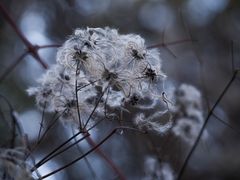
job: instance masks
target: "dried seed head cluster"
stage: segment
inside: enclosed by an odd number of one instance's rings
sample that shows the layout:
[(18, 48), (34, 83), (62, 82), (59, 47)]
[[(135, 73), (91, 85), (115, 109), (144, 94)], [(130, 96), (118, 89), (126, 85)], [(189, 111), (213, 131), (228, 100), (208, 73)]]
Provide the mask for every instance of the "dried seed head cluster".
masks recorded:
[[(129, 99), (137, 94), (141, 97), (149, 92), (152, 84), (164, 78), (165, 76), (161, 69), (161, 61), (158, 50), (153, 49), (149, 50), (146, 48), (144, 39), (139, 36), (134, 34), (120, 35), (116, 29), (104, 28), (88, 28), (86, 29), (77, 29), (74, 33), (63, 45), (58, 51), (57, 56), (57, 64), (51, 67), (39, 81), (39, 86), (28, 89), (29, 95), (34, 95), (38, 106), (52, 112), (62, 112), (64, 120), (72, 120), (76, 123), (78, 118), (77, 112), (79, 109), (81, 116), (90, 114), (89, 110), (93, 108), (96, 103), (96, 97), (102, 97), (102, 101), (106, 102), (105, 104), (111, 107), (121, 107), (123, 103), (123, 99)], [(104, 109), (100, 104), (96, 110), (100, 114)]]
[(144, 162), (144, 170), (145, 174), (144, 178), (141, 179), (144, 180), (151, 180), (155, 179), (168, 180), (174, 180), (175, 178), (174, 172), (173, 171), (171, 167), (168, 163), (162, 163), (160, 164), (156, 158), (152, 156), (146, 156)]
[(156, 133), (161, 134), (166, 133), (172, 126), (172, 121), (168, 117), (167, 122), (163, 122), (164, 116), (169, 113), (168, 112), (166, 109), (166, 111), (158, 112), (156, 112), (152, 114), (147, 117), (142, 113), (138, 114), (137, 115), (134, 120), (134, 124), (139, 128), (144, 130), (148, 130), (153, 131)]
[(11, 149), (2, 149), (1, 147), (0, 152), (0, 179), (3, 180), (33, 180), (33, 178), (31, 175), (31, 173), (27, 165), (24, 160), (25, 158), (25, 154), (23, 150), (24, 149), (19, 148)]
[[(176, 103), (174, 107), (171, 110), (174, 115), (174, 124), (172, 130), (173, 133), (187, 143), (192, 144), (196, 139), (204, 120), (203, 115), (202, 103), (201, 98), (201, 94), (199, 90), (194, 87), (190, 85), (184, 84), (183, 83), (180, 87), (175, 90), (175, 95), (174, 93)], [(203, 137), (207, 138), (207, 133), (205, 132)]]

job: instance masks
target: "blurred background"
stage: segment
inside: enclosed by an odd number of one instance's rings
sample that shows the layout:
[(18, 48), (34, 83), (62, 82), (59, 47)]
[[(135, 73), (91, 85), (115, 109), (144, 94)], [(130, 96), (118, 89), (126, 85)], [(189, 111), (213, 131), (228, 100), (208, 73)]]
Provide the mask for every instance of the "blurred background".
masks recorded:
[[(203, 94), (205, 117), (233, 75), (235, 70), (240, 68), (240, 48), (239, 44), (240, 20), (240, 1), (236, 0), (116, 0), (20, 0), (0, 0), (2, 4), (13, 19), (17, 27), (32, 45), (55, 45), (49, 48), (42, 48), (37, 51), (44, 62), (49, 66), (55, 63), (55, 58), (58, 45), (61, 45), (76, 28), (97, 27), (103, 27), (107, 26), (118, 29), (121, 34), (134, 33), (144, 37), (148, 46), (157, 45), (162, 57), (163, 70), (167, 75), (166, 86), (171, 87), (186, 83), (196, 86)], [(228, 179), (240, 179), (240, 144), (239, 140), (240, 124), (240, 95), (239, 91), (240, 83), (238, 74), (214, 112), (207, 125), (208, 138), (200, 141), (183, 175), (183, 179), (209, 179), (213, 180)], [(28, 137), (30, 144), (35, 142), (38, 135), (36, 129), (39, 129), (42, 113), (34, 104), (34, 98), (28, 97), (26, 89), (37, 84), (36, 80), (47, 70), (29, 53), (17, 64), (15, 63), (22, 54), (29, 48), (9, 24), (5, 16), (0, 11), (0, 93), (7, 98), (18, 113), (18, 119)], [(127, 179), (140, 179), (145, 176), (144, 163), (146, 156), (152, 156), (171, 165), (173, 172), (176, 176), (191, 146), (187, 145), (182, 141), (167, 134), (163, 135), (143, 135), (132, 132), (117, 133), (100, 148), (114, 161)], [(85, 159), (48, 178), (50, 180), (71, 179), (119, 179), (105, 161), (95, 153), (92, 153)], [(37, 162), (59, 144), (72, 135), (72, 130), (59, 123), (33, 154)], [(80, 155), (79, 149), (75, 148), (50, 161), (39, 169), (40, 173), (44, 175), (65, 164)], [(101, 125), (90, 135), (97, 143), (113, 128), (114, 121)], [(7, 132), (3, 131), (6, 127), (2, 123), (0, 133), (2, 143)], [(83, 143), (79, 146), (83, 152), (90, 148), (87, 143)], [(9, 111), (5, 103), (1, 101), (1, 107), (3, 112)], [(47, 115), (51, 119), (52, 115)]]

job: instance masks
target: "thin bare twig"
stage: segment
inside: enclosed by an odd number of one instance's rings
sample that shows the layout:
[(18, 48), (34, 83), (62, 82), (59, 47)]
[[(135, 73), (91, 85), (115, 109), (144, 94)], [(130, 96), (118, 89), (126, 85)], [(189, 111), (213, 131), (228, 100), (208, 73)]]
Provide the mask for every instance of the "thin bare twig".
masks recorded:
[(42, 114), (42, 118), (40, 124), (40, 129), (39, 129), (37, 141), (41, 140), (40, 139), (41, 134), (43, 127), (44, 116), (45, 114), (46, 103), (45, 101)]
[[(203, 88), (203, 94), (205, 94), (204, 98), (207, 106), (208, 110), (210, 110), (210, 105), (207, 95), (207, 90), (204, 78), (203, 64), (203, 60), (200, 56), (198, 51), (197, 50), (196, 44), (192, 43), (192, 49), (194, 53), (196, 56), (198, 62), (200, 66), (200, 73), (199, 71), (200, 77), (200, 82)], [(185, 30), (186, 30), (187, 34), (190, 38), (192, 41), (192, 42), (196, 41), (193, 37), (193, 35), (190, 28), (186, 22), (184, 20), (183, 13), (181, 9), (180, 10), (180, 14), (181, 20)]]
[[(10, 65), (0, 77), (0, 84), (9, 74), (10, 73), (16, 68), (16, 67), (24, 58), (24, 57), (28, 55), (28, 53), (31, 53), (28, 51), (26, 51), (20, 55), (15, 62)], [(56, 48), (62, 46), (58, 44), (52, 44), (50, 45), (43, 45), (39, 46), (37, 45), (35, 46), (36, 50), (48, 48)]]
[[(105, 160), (117, 175), (118, 175), (119, 179), (123, 180), (126, 179), (123, 174), (120, 170), (110, 158), (104, 153), (103, 152), (98, 146), (97, 148), (95, 148), (96, 153)], [(97, 145), (92, 139), (89, 135), (86, 139), (87, 141), (93, 148), (97, 146)]]
[(79, 107), (78, 94), (77, 76), (78, 76), (80, 72), (79, 68), (80, 70), (80, 60), (77, 65), (76, 72), (75, 77), (76, 75), (75, 84), (75, 92), (76, 100), (77, 108), (77, 112), (79, 123), (79, 127), (81, 131), (83, 128), (82, 124), (80, 111)]
[(13, 19), (11, 17), (9, 13), (2, 3), (0, 1), (0, 11), (3, 16), (5, 19), (10, 25), (16, 33), (18, 36), (20, 38), (27, 48), (27, 52), (31, 54), (42, 66), (45, 70), (46, 68), (47, 70), (48, 66), (40, 57), (37, 50), (38, 50), (38, 46), (34, 46), (24, 35), (17, 26)]
[(231, 41), (231, 57), (232, 67), (232, 71), (233, 73), (235, 68), (234, 55), (234, 43), (235, 42)]
[(20, 55), (14, 63), (10, 65), (0, 77), (0, 83), (8, 76), (10, 72), (12, 72), (15, 68), (24, 58), (28, 53), (29, 52), (25, 52), (21, 55)]
[[(136, 129), (127, 127), (118, 127), (114, 129), (103, 139), (97, 144), (96, 145), (96, 146), (91, 149), (84, 154), (67, 164), (57, 169), (50, 173), (43, 176), (42, 177), (41, 179), (44, 179), (61, 171), (77, 162), (85, 157), (94, 151), (104, 143), (112, 136), (120, 129), (132, 130), (136, 131)], [(142, 132), (142, 131), (137, 130), (137, 131)]]
[(98, 106), (102, 99), (102, 98), (109, 87), (109, 84), (101, 94), (96, 103), (96, 104), (93, 109), (86, 122), (84, 126), (84, 128), (85, 130), (89, 122), (96, 110)]
[[(10, 142), (11, 142), (10, 146), (11, 144), (11, 148), (14, 148), (15, 143), (15, 139), (17, 135), (16, 128), (17, 128), (19, 134), (22, 136), (22, 130), (20, 126), (16, 116), (16, 112), (11, 104), (7, 98), (0, 94), (0, 98), (1, 98), (5, 101), (9, 108), (10, 112), (9, 111), (10, 116), (12, 119), (12, 120), (11, 124), (7, 124), (12, 126), (12, 136)], [(8, 121), (7, 123), (9, 123)]]
[(41, 166), (38, 166), (41, 164), (52, 155), (68, 143), (79, 135), (83, 133), (80, 131), (78, 132), (71, 137), (67, 140), (61, 144), (53, 150), (41, 160), (36, 164), (35, 163), (35, 167), (30, 170), (33, 171), (37, 168)]
[(63, 111), (63, 112), (56, 117), (56, 119), (54, 119), (52, 123), (49, 125), (41, 137), (37, 142), (31, 150), (30, 148), (28, 155), (26, 156), (26, 160), (32, 152), (36, 150), (35, 149), (39, 146), (46, 136), (49, 131), (56, 123), (59, 118), (64, 114), (66, 110)]
[(36, 169), (40, 167), (47, 162), (57, 156), (66, 151), (75, 145), (82, 141), (89, 136), (91, 135), (89, 134), (84, 135), (81, 139), (77, 140), (73, 143), (69, 145), (61, 150), (61, 148), (64, 146), (59, 146), (59, 147), (54, 149), (51, 153), (36, 164), (31, 170), (32, 172), (36, 170)]
[(240, 134), (240, 131), (235, 128), (228, 123), (222, 119), (217, 115), (214, 113), (212, 114), (216, 119), (217, 120), (231, 129), (235, 132), (235, 133)]
[(237, 70), (236, 69), (233, 75), (227, 84), (218, 98), (213, 106), (210, 110), (204, 122), (196, 139), (184, 162), (178, 174), (177, 180), (179, 180), (181, 179), (186, 168), (190, 159), (198, 144), (205, 128), (211, 116), (212, 116), (215, 109), (222, 99), (234, 81), (237, 76), (237, 75), (239, 71)]
[(59, 44), (51, 44), (49, 45), (40, 45), (36, 46), (37, 49), (41, 49), (52, 48), (57, 48), (62, 46)]
[(165, 43), (160, 43), (148, 46), (147, 49), (151, 49), (155, 48), (168, 46), (173, 45), (175, 45), (188, 42), (194, 42), (197, 40), (187, 39), (181, 39), (183, 40), (179, 40)]
[[(86, 164), (87, 168), (88, 166), (89, 171), (93, 178), (93, 179), (97, 179), (97, 175), (95, 171), (92, 166), (87, 157), (85, 157), (84, 160)], [(77, 149), (80, 153), (81, 154), (85, 153), (83, 151), (77, 143)], [(78, 139), (74, 138), (75, 143), (78, 141), (76, 140)], [(72, 130), (74, 134), (74, 129), (72, 129)], [(89, 133), (86, 135), (91, 135)]]

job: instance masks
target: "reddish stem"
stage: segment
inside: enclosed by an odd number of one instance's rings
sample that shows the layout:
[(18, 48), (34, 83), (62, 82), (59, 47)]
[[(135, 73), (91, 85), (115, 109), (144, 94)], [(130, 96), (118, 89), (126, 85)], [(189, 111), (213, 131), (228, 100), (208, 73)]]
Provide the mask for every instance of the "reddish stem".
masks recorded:
[[(84, 154), (67, 164), (41, 177), (41, 180), (53, 175), (59, 172), (72, 165), (80, 160), (84, 158), (91, 153), (96, 150), (112, 136), (118, 131), (116, 130), (124, 130), (122, 129), (137, 131), (143, 133), (147, 133), (140, 130), (138, 130), (134, 128), (119, 126), (121, 127), (118, 127), (114, 129), (103, 139), (97, 144), (94, 143), (94, 147), (88, 151)], [(122, 179), (127, 179), (122, 175), (120, 176), (118, 177)], [(38, 180), (40, 180), (39, 178)]]
[(16, 24), (10, 16), (8, 12), (1, 2), (0, 3), (0, 10), (3, 16), (10, 25), (14, 30), (23, 42), (27, 47), (32, 46), (32, 44), (30, 43), (19, 29)]
[(10, 15), (6, 9), (0, 1), (0, 11), (3, 16), (13, 29), (25, 45), (27, 47), (27, 51), (32, 54), (33, 57), (42, 65), (44, 69), (47, 69), (48, 67), (46, 63), (41, 59), (37, 51), (37, 46), (35, 46), (29, 41), (27, 39), (17, 26), (13, 19), (12, 19)]
[(60, 44), (52, 44), (48, 45), (43, 45), (36, 47), (39, 49), (52, 48), (57, 48), (61, 46)]
[(110, 158), (106, 155), (105, 155), (103, 151), (101, 151), (101, 149), (97, 147), (97, 145), (90, 136), (87, 136), (86, 139), (88, 143), (93, 147), (91, 148), (96, 147), (95, 152), (105, 160), (113, 170), (118, 176), (120, 180), (124, 180), (126, 179), (122, 172), (121, 171)]

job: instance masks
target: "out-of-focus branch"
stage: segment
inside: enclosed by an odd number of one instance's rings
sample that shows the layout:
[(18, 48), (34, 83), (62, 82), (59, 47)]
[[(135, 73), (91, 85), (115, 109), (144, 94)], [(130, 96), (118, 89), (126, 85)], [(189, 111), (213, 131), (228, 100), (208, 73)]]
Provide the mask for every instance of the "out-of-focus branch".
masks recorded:
[(164, 47), (172, 45), (175, 45), (188, 42), (195, 42), (195, 40), (189, 39), (181, 39), (183, 40), (179, 40), (165, 43), (160, 43), (148, 46), (147, 49), (151, 49), (160, 47)]
[(120, 180), (124, 180), (126, 179), (121, 171), (110, 158), (106, 155), (105, 154), (100, 148), (98, 148), (96, 143), (94, 142), (90, 136), (87, 136), (86, 139), (89, 144), (94, 148), (95, 147), (97, 147), (95, 150), (96, 153), (106, 161), (113, 170), (118, 176), (118, 177)]
[(41, 49), (52, 48), (57, 48), (61, 46), (61, 44), (51, 44), (49, 45), (45, 45), (37, 46), (37, 49)]
[[(53, 158), (57, 156), (66, 151), (77, 144), (82, 141), (87, 137), (91, 135), (89, 134), (87, 134), (81, 138), (78, 140), (77, 140), (73, 143), (64, 148), (63, 147), (70, 141), (68, 140), (56, 148), (50, 153), (40, 161), (36, 164), (35, 165), (31, 170), (32, 172), (36, 170), (44, 164)], [(77, 136), (75, 134), (73, 139)], [(72, 139), (71, 137), (70, 139)]]
[(28, 52), (41, 64), (43, 68), (47, 69), (48, 67), (48, 66), (40, 57), (38, 53), (38, 46), (35, 46), (29, 41), (27, 39), (17, 26), (13, 19), (11, 17), (7, 10), (1, 2), (0, 3), (0, 12), (3, 16), (4, 18), (10, 25), (16, 33), (18, 36), (20, 38), (27, 48), (27, 52)]
[[(0, 84), (9, 74), (10, 73), (16, 68), (16, 67), (24, 58), (24, 57), (28, 55), (28, 53), (30, 53), (29, 51), (25, 51), (22, 55), (19, 56), (15, 62), (10, 65), (0, 77)], [(57, 48), (61, 46), (60, 44), (51, 44), (49, 45), (45, 45), (37, 46), (39, 45), (34, 46), (36, 49), (37, 50), (49, 48)]]
[(213, 114), (215, 109), (222, 99), (231, 86), (237, 76), (237, 75), (239, 72), (239, 70), (235, 70), (234, 73), (229, 81), (225, 87), (222, 92), (219, 96), (215, 103), (209, 112), (205, 120), (203, 125), (202, 126), (198, 135), (193, 145), (184, 162), (180, 170), (178, 175), (177, 180), (179, 180), (181, 179), (186, 168), (191, 157), (197, 146), (198, 145), (203, 133), (210, 118)]
[(17, 65), (21, 62), (28, 53), (29, 52), (24, 52), (23, 54), (19, 56), (15, 62), (10, 65), (0, 77), (0, 83), (8, 76), (6, 75), (10, 75), (8, 74), (13, 71)]

